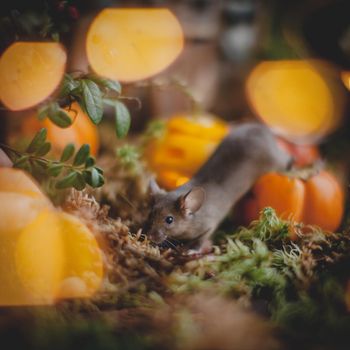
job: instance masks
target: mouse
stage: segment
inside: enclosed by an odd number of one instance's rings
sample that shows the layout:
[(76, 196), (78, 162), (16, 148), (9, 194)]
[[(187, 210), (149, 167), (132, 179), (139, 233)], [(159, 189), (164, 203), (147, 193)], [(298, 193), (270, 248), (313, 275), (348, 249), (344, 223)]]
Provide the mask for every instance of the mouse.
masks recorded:
[(245, 123), (233, 128), (218, 146), (211, 156), (191, 179), (180, 187), (168, 192), (160, 188), (154, 179), (150, 180), (149, 190), (151, 197), (151, 210), (144, 228), (145, 233), (152, 242), (159, 245), (166, 241), (175, 242), (188, 242), (190, 254), (204, 254), (210, 252), (212, 248), (212, 236), (219, 225), (232, 209), (242, 196), (246, 194), (260, 176), (270, 171), (282, 171), (291, 168), (294, 160), (291, 155), (278, 146), (274, 135), (268, 127), (258, 123)]

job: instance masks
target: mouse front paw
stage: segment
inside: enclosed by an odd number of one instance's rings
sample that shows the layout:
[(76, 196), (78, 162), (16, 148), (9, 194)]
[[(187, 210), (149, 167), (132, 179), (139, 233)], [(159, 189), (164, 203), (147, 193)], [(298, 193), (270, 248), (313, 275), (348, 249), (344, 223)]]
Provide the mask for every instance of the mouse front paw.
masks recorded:
[(213, 249), (213, 246), (211, 240), (206, 240), (196, 249), (189, 249), (186, 253), (187, 256), (194, 257), (199, 257), (211, 253)]

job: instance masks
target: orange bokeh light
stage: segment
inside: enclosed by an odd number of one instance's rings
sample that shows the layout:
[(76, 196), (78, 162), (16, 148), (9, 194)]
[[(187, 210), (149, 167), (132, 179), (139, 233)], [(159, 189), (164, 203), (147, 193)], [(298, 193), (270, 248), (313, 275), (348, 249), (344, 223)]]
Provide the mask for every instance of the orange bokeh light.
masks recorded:
[(350, 71), (342, 71), (341, 74), (341, 78), (343, 82), (345, 87), (349, 90), (350, 90)]
[(131, 9), (118, 9), (111, 8), (102, 10), (93, 21), (87, 34), (86, 47), (88, 60), (93, 70), (101, 76), (126, 82), (131, 82), (147, 78), (162, 71), (174, 61), (182, 51), (184, 43), (183, 31), (176, 17), (167, 9), (160, 8), (156, 9), (137, 8)]
[(268, 61), (258, 64), (250, 74), (246, 83), (246, 91), (251, 107), (262, 120), (279, 134), (295, 142), (313, 142), (318, 140), (333, 131), (340, 124), (343, 114), (345, 100), (343, 91), (340, 85), (336, 70), (330, 65), (322, 61), (312, 60), (287, 60), (283, 61)]
[(51, 304), (60, 299), (90, 297), (99, 290), (103, 278), (103, 255), (93, 234), (78, 218), (55, 209), (32, 179), (21, 170), (10, 168), (0, 168), (0, 279), (0, 305), (20, 305)]
[(65, 69), (67, 57), (66, 52), (61, 44), (52, 42), (15, 42), (4, 52), (0, 59), (0, 99), (5, 106), (10, 110), (15, 111), (23, 110), (37, 105), (51, 95), (61, 82)]

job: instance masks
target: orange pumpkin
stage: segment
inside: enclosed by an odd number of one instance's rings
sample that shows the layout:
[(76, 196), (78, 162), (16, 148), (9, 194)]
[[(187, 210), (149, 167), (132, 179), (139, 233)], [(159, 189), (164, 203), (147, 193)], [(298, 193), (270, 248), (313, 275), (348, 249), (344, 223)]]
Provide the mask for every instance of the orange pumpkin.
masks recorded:
[(229, 129), (227, 124), (216, 117), (209, 115), (175, 115), (168, 120), (164, 136), (151, 143), (146, 151), (146, 158), (151, 169), (156, 173), (159, 184), (163, 187), (169, 190), (178, 187), (187, 181), (202, 165), (210, 156), (220, 142), (228, 132)]
[(67, 128), (61, 128), (52, 123), (47, 117), (43, 121), (39, 121), (36, 116), (33, 114), (26, 116), (22, 125), (22, 134), (31, 136), (43, 127), (47, 129), (47, 138), (52, 144), (54, 152), (60, 153), (68, 143), (73, 143), (76, 147), (80, 147), (83, 144), (90, 144), (91, 155), (96, 155), (99, 147), (99, 139), (97, 127), (92, 123), (87, 115), (83, 112), (78, 103), (74, 102), (70, 108), (64, 108), (74, 121), (72, 125)]
[(344, 210), (344, 200), (343, 191), (339, 183), (335, 177), (327, 171), (323, 170), (304, 179), (300, 177), (286, 174), (276, 173), (269, 173), (259, 178), (252, 190), (250, 195), (243, 202), (243, 212), (245, 224), (257, 219), (261, 210), (266, 207), (271, 207), (275, 209), (278, 215), (284, 218), (291, 218), (298, 222), (302, 222), (308, 224), (316, 225), (327, 231), (335, 231), (340, 225)]
[(280, 137), (276, 137), (277, 145), (289, 153), (294, 159), (294, 164), (299, 167), (311, 165), (320, 158), (320, 154), (317, 146), (313, 145), (302, 145), (293, 143), (284, 139)]

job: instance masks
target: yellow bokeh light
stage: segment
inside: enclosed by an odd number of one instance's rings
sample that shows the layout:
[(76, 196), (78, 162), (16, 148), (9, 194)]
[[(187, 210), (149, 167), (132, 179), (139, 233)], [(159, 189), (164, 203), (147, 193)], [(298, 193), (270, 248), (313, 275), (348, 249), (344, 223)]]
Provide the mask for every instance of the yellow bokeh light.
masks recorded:
[(87, 297), (92, 296), (99, 288), (101, 284), (103, 276), (103, 258), (101, 250), (95, 238), (90, 230), (78, 219), (71, 215), (64, 213), (57, 213), (60, 223), (60, 228), (62, 237), (64, 244), (64, 254), (65, 264), (60, 287), (57, 298)]
[(319, 139), (331, 132), (339, 125), (342, 117), (344, 105), (344, 95), (336, 79), (336, 71), (329, 65), (321, 61), (285, 60), (287, 61), (274, 61), (262, 62), (254, 68), (247, 80), (246, 89), (248, 99), (253, 109), (261, 119), (278, 133), (294, 141), (314, 141)]
[(40, 198), (45, 199), (48, 205), (50, 202), (44, 195), (37, 184), (30, 178), (30, 176), (21, 170), (13, 168), (0, 168), (0, 192), (13, 192), (34, 198)]
[(65, 50), (59, 43), (49, 42), (16, 42), (9, 47), (3, 54), (0, 59), (0, 99), (7, 108), (13, 111), (17, 111), (29, 108), (38, 104), (50, 96), (59, 85), (64, 74), (67, 56)]
[(51, 304), (62, 298), (82, 298), (91, 297), (100, 287), (103, 277), (103, 255), (93, 234), (79, 219), (73, 216), (56, 210), (47, 198), (43, 195), (35, 182), (23, 171), (10, 168), (0, 168), (0, 293), (0, 305), (18, 305)]
[(111, 9), (102, 10), (92, 23), (87, 35), (86, 48), (88, 60), (93, 70), (97, 73), (108, 78), (128, 82), (136, 81), (147, 78), (162, 71), (174, 61), (182, 50), (184, 41), (182, 29), (177, 19), (169, 10), (161, 8), (157, 9)]
[(36, 219), (24, 228), (20, 234), (15, 249), (16, 271), (25, 290), (26, 298), (29, 304), (36, 303), (51, 303), (55, 300), (56, 292), (61, 281), (62, 277), (64, 262), (64, 247), (59, 225), (55, 212), (45, 210), (40, 212)]
[(345, 86), (349, 91), (350, 89), (350, 71), (342, 71), (341, 74), (341, 78)]

